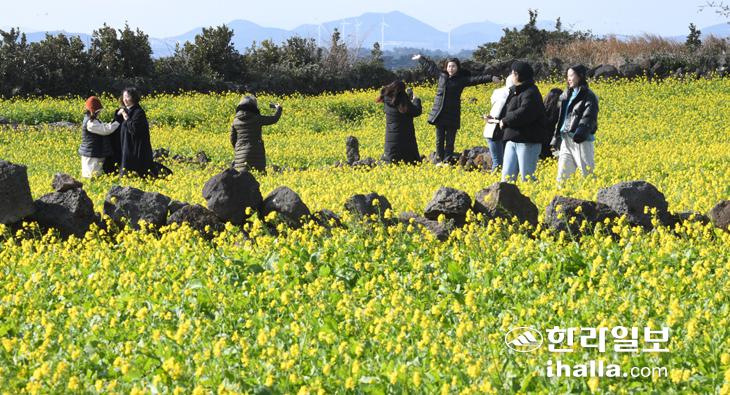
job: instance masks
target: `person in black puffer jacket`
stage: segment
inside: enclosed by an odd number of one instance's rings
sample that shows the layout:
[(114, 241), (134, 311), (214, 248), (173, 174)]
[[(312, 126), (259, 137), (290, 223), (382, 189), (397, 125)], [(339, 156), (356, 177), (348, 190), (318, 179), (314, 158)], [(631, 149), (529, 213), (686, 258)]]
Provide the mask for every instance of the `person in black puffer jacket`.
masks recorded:
[(598, 127), (599, 99), (590, 88), (586, 79), (588, 69), (582, 65), (576, 65), (569, 68), (567, 72), (567, 90), (560, 96), (558, 121), (555, 127), (554, 136), (550, 145), (559, 151), (557, 182), (560, 183), (569, 177), (579, 168), (584, 176), (592, 176), (595, 167), (594, 148), (595, 135)]
[(98, 119), (99, 115), (103, 109), (101, 101), (95, 96), (90, 96), (85, 103), (85, 114), (82, 126), (82, 141), (77, 153), (81, 156), (82, 172), (82, 177), (87, 178), (102, 174), (105, 160), (113, 155), (111, 142), (108, 136), (117, 130), (119, 126), (118, 122), (105, 123)]
[(467, 70), (461, 68), (461, 64), (457, 58), (448, 58), (445, 63), (445, 69), (441, 69), (431, 60), (421, 55), (416, 55), (412, 58), (419, 61), (427, 74), (438, 78), (438, 84), (433, 106), (428, 118), (429, 123), (436, 126), (436, 153), (438, 161), (448, 162), (454, 154), (455, 139), (457, 131), (460, 127), (461, 111), (461, 94), (466, 87), (493, 82), (498, 82), (499, 78), (487, 74), (474, 76)]
[(382, 88), (377, 102), (384, 104), (384, 111), (386, 115), (386, 130), (383, 160), (388, 163), (401, 162), (412, 164), (421, 160), (418, 148), (413, 120), (422, 114), (421, 100), (413, 95), (412, 89), (406, 92), (405, 82), (395, 81)]
[(542, 96), (534, 81), (534, 70), (527, 62), (517, 61), (512, 64), (512, 74), (516, 85), (511, 88), (509, 96), (500, 116), (500, 127), (503, 132), (503, 138), (506, 142), (502, 175), (502, 181), (512, 181), (516, 180), (518, 173), (523, 181), (534, 178), (534, 174), (543, 142), (550, 142), (551, 133), (546, 129), (545, 112)]
[(234, 162), (234, 168), (239, 171), (254, 169), (261, 172), (265, 172), (266, 164), (266, 156), (264, 144), (262, 137), (262, 126), (275, 124), (280, 118), (282, 114), (282, 108), (279, 104), (275, 104), (276, 111), (273, 116), (267, 116), (261, 115), (256, 98), (252, 96), (245, 96), (239, 103), (236, 109), (236, 114), (231, 128), (230, 141), (234, 148), (235, 157)]

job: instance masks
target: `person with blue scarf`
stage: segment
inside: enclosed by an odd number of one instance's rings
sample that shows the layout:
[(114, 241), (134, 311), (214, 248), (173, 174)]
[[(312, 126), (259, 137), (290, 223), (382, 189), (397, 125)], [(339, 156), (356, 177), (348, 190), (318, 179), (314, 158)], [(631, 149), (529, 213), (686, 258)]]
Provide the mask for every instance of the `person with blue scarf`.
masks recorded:
[(589, 87), (586, 79), (587, 69), (582, 64), (568, 68), (567, 75), (568, 89), (561, 95), (559, 103), (560, 110), (556, 127), (550, 146), (559, 150), (558, 169), (557, 179), (559, 183), (568, 178), (580, 167), (583, 177), (593, 174), (595, 165), (594, 152), (594, 145), (599, 107), (597, 97)]

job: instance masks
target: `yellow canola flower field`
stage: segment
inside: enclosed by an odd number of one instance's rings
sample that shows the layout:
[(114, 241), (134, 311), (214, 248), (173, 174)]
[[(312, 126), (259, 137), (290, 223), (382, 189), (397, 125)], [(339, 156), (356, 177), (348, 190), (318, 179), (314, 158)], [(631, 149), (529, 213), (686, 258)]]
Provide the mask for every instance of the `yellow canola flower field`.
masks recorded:
[[(438, 188), (445, 185), (473, 194), (498, 180), (498, 175), (423, 164), (416, 166), (380, 166), (369, 171), (331, 166), (344, 158), (346, 136), (359, 137), (362, 157), (380, 157), (383, 147), (385, 118), (372, 90), (310, 97), (259, 97), (259, 103), (280, 102), (285, 107), (281, 122), (263, 130), (269, 163), (284, 169), (256, 175), (264, 195), (283, 184), (295, 190), (312, 210), (330, 209), (343, 216), (347, 229), (326, 230), (313, 224), (272, 236), (257, 217), (240, 229), (231, 225), (210, 241), (185, 225), (109, 233), (95, 227), (82, 239), (61, 240), (54, 232), (42, 234), (33, 223), (15, 231), (0, 225), (0, 393), (197, 393), (438, 393), (447, 394), (587, 392), (606, 393), (730, 393), (730, 233), (692, 221), (647, 232), (627, 225), (624, 219), (598, 226), (596, 233), (578, 240), (502, 219), (483, 225), (473, 217), (445, 243), (406, 224), (389, 227), (353, 221), (344, 212), (343, 202), (352, 194), (376, 192), (388, 197), (396, 212), (422, 210)], [(624, 180), (648, 180), (666, 195), (670, 210), (705, 212), (730, 195), (730, 79), (696, 80), (596, 82), (592, 87), (602, 101), (596, 147), (596, 178), (574, 177), (558, 190), (555, 161), (540, 162), (535, 183), (517, 183), (542, 212), (555, 194), (593, 200), (598, 190)], [(188, 156), (204, 150), (213, 161), (206, 166), (168, 161), (175, 174), (164, 180), (123, 179), (107, 176), (83, 182), (98, 212), (110, 186), (121, 184), (162, 193), (174, 199), (206, 205), (201, 195), (203, 184), (234, 159), (228, 136), (238, 94), (150, 95), (142, 101), (150, 120), (153, 147)], [(0, 100), (0, 117), (35, 125), (0, 129), (0, 158), (27, 166), (34, 199), (50, 191), (52, 174), (62, 171), (80, 179), (79, 130), (50, 127), (42, 123), (61, 119), (80, 123), (84, 98)], [(669, 327), (667, 353), (601, 351), (576, 345), (574, 352), (558, 354), (544, 346), (531, 353), (517, 353), (504, 344), (505, 333), (521, 325), (544, 331), (554, 327)], [(665, 373), (641, 377), (546, 377), (546, 365), (557, 360), (575, 366), (593, 360), (630, 367), (666, 368)], [(457, 150), (483, 145), (481, 114), (487, 112), (492, 85), (465, 90), (461, 130), (457, 136)], [(415, 121), (421, 154), (433, 152), (434, 132), (424, 115)], [(416, 86), (427, 113), (436, 87)], [(542, 93), (561, 84), (540, 84)], [(107, 108), (114, 108), (113, 97), (104, 97)]]

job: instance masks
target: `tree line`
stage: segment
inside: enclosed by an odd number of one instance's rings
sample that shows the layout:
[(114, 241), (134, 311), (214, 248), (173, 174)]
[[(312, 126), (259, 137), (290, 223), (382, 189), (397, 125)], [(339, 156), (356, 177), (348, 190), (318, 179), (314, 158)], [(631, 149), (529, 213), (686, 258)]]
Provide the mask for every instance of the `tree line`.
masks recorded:
[[(393, 72), (385, 63), (395, 61), (384, 54), (379, 44), (375, 43), (370, 53), (364, 56), (345, 45), (340, 33), (335, 29), (327, 46), (318, 46), (315, 40), (294, 36), (279, 44), (269, 40), (254, 43), (240, 53), (232, 44), (233, 31), (225, 25), (205, 28), (190, 42), (177, 45), (172, 56), (153, 59), (148, 35), (127, 25), (119, 30), (105, 24), (93, 32), (88, 46), (79, 37), (62, 34), (48, 35), (41, 41), (30, 43), (19, 29), (0, 30), (0, 96), (83, 95), (120, 92), (126, 86), (134, 85), (146, 92), (219, 91), (226, 90), (283, 94), (296, 92), (308, 94), (377, 87), (399, 79), (416, 83), (429, 77), (413, 62), (409, 69), (405, 60), (395, 60), (404, 67)], [(504, 29), (504, 34), (498, 42), (484, 44), (475, 51), (466, 66), (479, 70), (486, 65), (517, 59), (545, 62), (545, 48), (566, 45), (580, 41), (601, 40), (588, 31), (573, 31), (564, 29), (559, 17), (552, 31), (537, 27), (537, 11), (529, 9), (529, 21), (521, 28)], [(693, 48), (700, 47), (699, 31), (691, 24), (686, 46)], [(555, 70), (557, 76), (563, 74), (563, 70)], [(400, 56), (397, 48), (393, 54)]]

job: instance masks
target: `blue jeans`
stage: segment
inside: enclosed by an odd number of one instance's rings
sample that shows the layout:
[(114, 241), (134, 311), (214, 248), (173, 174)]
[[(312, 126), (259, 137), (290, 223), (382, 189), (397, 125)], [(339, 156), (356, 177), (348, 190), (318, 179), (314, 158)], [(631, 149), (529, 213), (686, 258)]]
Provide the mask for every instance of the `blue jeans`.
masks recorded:
[(492, 160), (492, 171), (498, 170), (496, 169), (503, 164), (504, 151), (505, 147), (505, 140), (494, 140), (490, 138), (487, 138), (487, 142)]
[(502, 171), (502, 181), (510, 182), (515, 181), (519, 172), (522, 181), (526, 181), (529, 178), (534, 179), (533, 175), (536, 169), (539, 156), (542, 147), (540, 143), (516, 143), (509, 140), (505, 146), (503, 170)]

